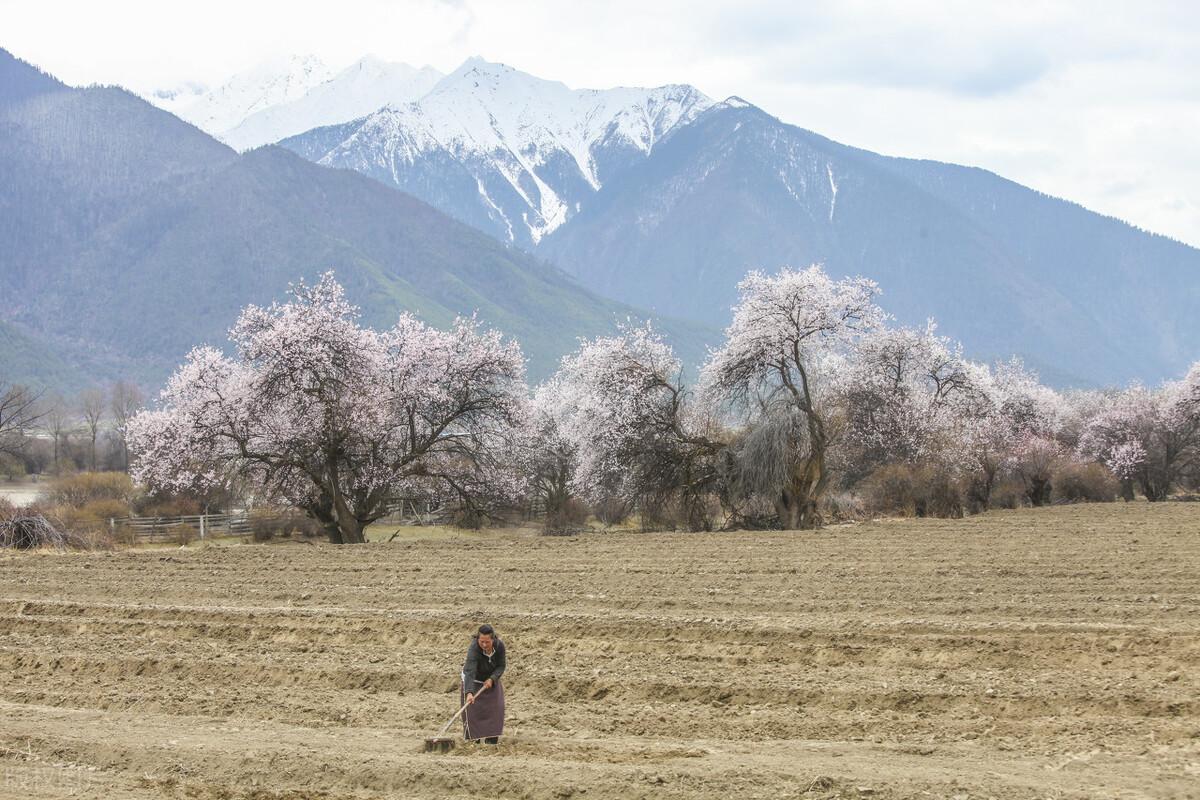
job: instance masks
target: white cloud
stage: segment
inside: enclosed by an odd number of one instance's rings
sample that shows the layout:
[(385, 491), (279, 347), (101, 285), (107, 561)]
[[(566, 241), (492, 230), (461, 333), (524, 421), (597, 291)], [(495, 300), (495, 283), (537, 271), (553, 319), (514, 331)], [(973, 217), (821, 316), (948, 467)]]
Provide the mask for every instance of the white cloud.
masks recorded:
[(145, 0), (113, 0), (109, 3), (0, 0), (0, 45), (73, 83), (110, 82), (145, 88), (198, 80), (210, 83), (268, 57), (313, 52), (336, 67), (368, 53), (449, 70), (474, 53), (579, 87), (690, 82), (716, 97), (739, 94), (783, 119), (853, 145), (888, 153), (975, 165), (1200, 246), (1200, 7), (1184, 2), (984, 2), (980, 0), (687, 2), (680, 0), (561, 3), (548, 0), (343, 0), (337, 3), (211, 0), (187, 5)]

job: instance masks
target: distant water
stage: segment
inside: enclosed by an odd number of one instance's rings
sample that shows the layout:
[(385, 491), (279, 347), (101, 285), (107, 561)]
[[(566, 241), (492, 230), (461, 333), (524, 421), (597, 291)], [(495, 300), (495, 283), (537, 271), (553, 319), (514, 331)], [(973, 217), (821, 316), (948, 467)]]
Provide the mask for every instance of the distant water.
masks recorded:
[(26, 506), (36, 501), (42, 494), (45, 487), (39, 485), (19, 484), (0, 484), (0, 496), (16, 506)]

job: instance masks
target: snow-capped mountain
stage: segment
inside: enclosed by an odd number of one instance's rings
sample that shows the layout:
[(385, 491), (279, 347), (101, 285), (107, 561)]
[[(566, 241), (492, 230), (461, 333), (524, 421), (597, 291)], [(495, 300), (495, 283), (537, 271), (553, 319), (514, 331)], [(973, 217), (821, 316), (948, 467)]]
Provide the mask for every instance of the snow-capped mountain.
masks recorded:
[(165, 98), (156, 93), (148, 94), (145, 99), (195, 125), (205, 131), (219, 137), (255, 113), (268, 108), (299, 99), (310, 90), (333, 77), (332, 70), (317, 57), (309, 55), (266, 61), (248, 70), (235, 75), (222, 85), (191, 100), (186, 100), (186, 95), (172, 94)]
[(184, 81), (170, 87), (160, 87), (141, 93), (144, 99), (156, 106), (178, 116), (181, 110), (196, 102), (209, 91), (209, 87), (204, 83), (196, 81)]
[[(0, 49), (0, 299), (0, 376), (71, 389), (122, 376), (157, 385), (186, 352), (200, 342), (220, 342), (242, 305), (278, 299), (289, 282), (333, 269), (370, 326), (389, 326), (406, 310), (441, 328), (458, 316), (477, 316), (480, 322), (520, 341), (535, 380), (548, 374), (578, 339), (612, 332), (618, 320), (646, 318), (643, 313), (589, 293), (561, 271), (450, 218), (418, 200), (352, 172), (322, 168), (280, 148), (261, 148), (241, 156), (200, 130), (122, 90), (109, 87), (71, 88)], [(712, 329), (664, 320), (657, 322), (689, 361), (701, 358)]]
[(663, 142), (641, 165), (607, 186), (574, 219), (541, 241), (534, 252), (574, 273), (584, 286), (618, 300), (633, 300), (664, 315), (722, 324), (737, 299), (737, 283), (749, 272), (822, 262), (833, 275), (864, 275), (879, 282), (883, 306), (905, 324), (920, 325), (931, 315), (978, 359), (1020, 355), (1054, 383), (1103, 385), (1182, 374), (1196, 357), (1200, 329), (1200, 251), (1010, 182), (984, 170), (928, 161), (886, 157), (841, 144), (783, 122), (752, 105), (735, 99), (717, 104)]
[(442, 73), (429, 66), (418, 68), (400, 62), (387, 62), (369, 55), (327, 80), (315, 86), (298, 98), (263, 108), (250, 115), (232, 129), (219, 133), (220, 138), (235, 149), (243, 150), (269, 143), (322, 126), (345, 122), (361, 117), (390, 104), (402, 104), (414, 101), (425, 95), (443, 77)]
[(355, 169), (411, 193), (473, 225), (520, 246), (531, 246), (572, 217), (611, 177), (644, 160), (663, 139), (713, 104), (711, 100), (690, 85), (672, 85), (649, 89), (572, 90), (562, 83), (546, 80), (474, 57), (443, 79), (418, 102), (391, 105), (351, 123), (318, 129), (284, 140), (281, 144), (321, 164)]
[(565, 269), (589, 290), (663, 314), (716, 326), (726, 324), (738, 282), (749, 270), (822, 263), (835, 275), (862, 274), (880, 282), (886, 308), (905, 324), (922, 324), (930, 313), (977, 358), (1020, 354), (1056, 384), (1156, 381), (1187, 369), (1200, 339), (1200, 251), (1138, 230), (974, 168), (879, 156), (792, 126), (735, 97), (716, 104), (688, 85), (646, 89), (576, 90), (496, 64), (472, 58), (414, 102), (396, 102), (342, 123), (315, 128), (282, 140), (279, 144), (323, 165), (352, 169), (416, 197), (474, 227)]

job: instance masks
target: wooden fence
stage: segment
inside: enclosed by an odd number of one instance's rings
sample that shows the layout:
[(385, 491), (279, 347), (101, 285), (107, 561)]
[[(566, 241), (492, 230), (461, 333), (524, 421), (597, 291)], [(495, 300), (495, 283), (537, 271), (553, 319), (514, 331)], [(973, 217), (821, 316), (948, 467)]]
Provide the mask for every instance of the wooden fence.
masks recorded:
[(181, 538), (187, 528), (191, 528), (192, 538), (204, 539), (216, 536), (234, 536), (249, 535), (251, 531), (251, 520), (247, 515), (218, 514), (204, 514), (170, 517), (135, 517), (109, 518), (109, 526), (114, 535), (121, 531), (131, 532), (137, 539), (147, 541), (167, 541)]
[[(239, 514), (210, 514), (175, 516), (134, 516), (108, 519), (108, 526), (116, 539), (123, 533), (140, 541), (157, 542), (177, 541), (185, 537), (195, 540), (224, 536), (247, 536), (252, 534), (253, 517), (243, 512)], [(389, 513), (376, 522), (383, 524), (410, 526), (446, 524), (451, 515), (450, 509), (439, 503), (420, 500), (396, 500), (389, 504)], [(545, 516), (545, 510), (540, 500), (535, 500), (520, 509), (521, 515), (529, 521)], [(304, 514), (298, 511), (291, 515), (285, 513), (277, 516), (282, 519)], [(257, 513), (253, 519), (260, 519)]]

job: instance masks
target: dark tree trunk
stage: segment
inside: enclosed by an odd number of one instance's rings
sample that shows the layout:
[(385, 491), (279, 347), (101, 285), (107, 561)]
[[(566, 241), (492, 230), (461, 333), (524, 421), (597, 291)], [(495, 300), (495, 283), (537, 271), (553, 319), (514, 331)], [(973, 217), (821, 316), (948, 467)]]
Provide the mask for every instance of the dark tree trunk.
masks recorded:
[(339, 527), (343, 544), (361, 544), (366, 542), (365, 533), (365, 526), (361, 524), (358, 520), (352, 518), (348, 520), (339, 520)]
[(1165, 485), (1148, 480), (1143, 482), (1143, 492), (1149, 502), (1156, 502), (1164, 500), (1169, 496), (1169, 485)]
[(324, 529), (331, 544), (353, 544), (365, 542), (365, 526), (351, 514), (345, 514), (340, 518), (334, 514), (331, 501), (326, 500), (305, 507), (306, 512), (313, 518), (319, 522)]
[[(331, 461), (327, 474), (326, 497), (321, 509), (327, 514), (329, 522), (338, 530), (338, 540), (333, 543), (348, 544), (358, 544), (365, 543), (365, 525), (362, 520), (363, 509), (374, 505), (365, 497), (348, 498), (339, 483), (336, 464)], [(370, 520), (375, 517), (365, 517)]]
[(823, 453), (816, 453), (794, 472), (790, 484), (784, 487), (775, 503), (781, 526), (785, 530), (805, 530), (820, 527), (822, 520), (819, 510), (819, 501), (828, 479), (824, 464)]
[(1029, 484), (1028, 496), (1031, 503), (1034, 507), (1039, 507), (1048, 505), (1050, 501), (1052, 488), (1051, 481), (1048, 477), (1035, 477), (1030, 479)]
[(991, 487), (992, 481), (986, 474), (972, 477), (968, 486), (967, 496), (972, 512), (977, 513), (988, 510), (990, 506)]
[(1120, 481), (1120, 495), (1125, 502), (1133, 502), (1135, 498), (1134, 484), (1133, 480), (1129, 478), (1125, 478)]

